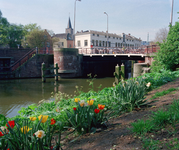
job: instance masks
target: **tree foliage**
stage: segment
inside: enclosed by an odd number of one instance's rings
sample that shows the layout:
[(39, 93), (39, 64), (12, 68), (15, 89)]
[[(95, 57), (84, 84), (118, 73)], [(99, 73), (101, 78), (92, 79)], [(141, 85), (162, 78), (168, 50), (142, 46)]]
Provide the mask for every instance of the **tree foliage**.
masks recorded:
[(23, 37), (24, 36), (23, 25), (19, 24), (21, 25), (12, 24), (7, 28), (8, 36), (8, 43), (11, 48), (16, 48), (20, 46), (21, 44), (21, 40)]
[(46, 30), (35, 29), (33, 30), (27, 34), (26, 39), (26, 41), (29, 47), (32, 48), (38, 47), (39, 48), (45, 47), (47, 46), (48, 48), (48, 45), (51, 45), (51, 37)]
[(6, 18), (2, 17), (2, 13), (0, 10), (0, 45), (6, 46), (4, 45), (9, 45), (10, 48), (14, 48), (21, 47), (21, 46), (25, 48), (33, 48), (37, 47), (40, 48), (44, 47), (48, 47), (52, 46), (53, 42), (58, 41), (55, 39), (52, 40), (51, 35), (55, 34), (54, 33), (53, 31), (49, 30), (42, 30), (40, 26), (36, 26), (38, 25), (36, 23), (32, 24), (28, 24), (24, 26), (20, 24), (21, 25), (14, 24), (10, 24), (7, 20)]
[(8, 38), (7, 40), (8, 34), (7, 28), (9, 27), (9, 23), (6, 18), (2, 17), (2, 13), (0, 10), (0, 45), (4, 44), (5, 46), (8, 42)]
[(160, 49), (157, 53), (155, 58), (153, 59), (155, 60), (152, 65), (152, 70), (156, 72), (160, 71), (161, 69), (172, 70), (172, 71), (179, 67), (179, 22), (176, 22), (174, 26), (170, 26), (170, 29), (167, 38), (163, 43), (159, 43), (160, 47)]

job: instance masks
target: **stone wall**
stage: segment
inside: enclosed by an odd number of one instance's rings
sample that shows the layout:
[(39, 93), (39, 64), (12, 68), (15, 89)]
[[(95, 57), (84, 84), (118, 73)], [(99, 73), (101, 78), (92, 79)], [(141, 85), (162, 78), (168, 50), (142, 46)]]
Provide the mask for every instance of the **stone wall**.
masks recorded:
[(11, 57), (11, 61), (15, 62), (21, 58), (30, 51), (32, 50), (30, 49), (0, 49), (0, 57)]
[(81, 75), (81, 63), (82, 59), (81, 55), (78, 54), (78, 49), (72, 48), (58, 48), (57, 45), (55, 45), (53, 51), (54, 49), (54, 64), (57, 63), (59, 67), (58, 72), (61, 75), (59, 76), (63, 78), (67, 78), (80, 77)]
[[(37, 54), (25, 63), (19, 68), (15, 71), (15, 78), (37, 78), (41, 77), (41, 66), (43, 62), (45, 63), (45, 67), (53, 67), (54, 64), (53, 55), (49, 55)], [(53, 70), (48, 70), (47, 69), (46, 74), (53, 74)]]

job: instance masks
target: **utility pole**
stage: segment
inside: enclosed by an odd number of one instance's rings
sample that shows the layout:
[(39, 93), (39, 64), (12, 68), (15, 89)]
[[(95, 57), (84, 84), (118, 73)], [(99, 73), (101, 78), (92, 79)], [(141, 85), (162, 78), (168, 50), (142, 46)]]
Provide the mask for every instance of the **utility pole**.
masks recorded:
[(173, 6), (174, 0), (172, 0), (172, 4), (171, 17), (171, 22), (170, 23), (172, 27), (173, 14)]

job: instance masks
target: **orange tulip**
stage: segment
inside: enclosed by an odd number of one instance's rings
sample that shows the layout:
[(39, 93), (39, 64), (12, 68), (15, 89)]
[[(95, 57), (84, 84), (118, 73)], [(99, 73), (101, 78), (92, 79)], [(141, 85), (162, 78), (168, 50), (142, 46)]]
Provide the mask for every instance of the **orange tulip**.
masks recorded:
[(105, 106), (105, 105), (98, 104), (98, 108), (101, 110), (103, 110)]

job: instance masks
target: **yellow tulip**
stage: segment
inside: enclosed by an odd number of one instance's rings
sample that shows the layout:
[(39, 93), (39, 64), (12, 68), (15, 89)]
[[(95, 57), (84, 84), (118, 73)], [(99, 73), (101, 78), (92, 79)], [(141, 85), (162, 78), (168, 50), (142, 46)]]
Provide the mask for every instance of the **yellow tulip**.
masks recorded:
[[(45, 123), (47, 120), (48, 118), (48, 114), (47, 116), (41, 115), (37, 118), (42, 121), (40, 122), (43, 123)], [(41, 119), (42, 117), (42, 120)]]
[(36, 117), (30, 117), (30, 118), (31, 121), (35, 121), (36, 119)]
[(75, 98), (74, 102), (79, 102), (81, 100), (79, 98)]
[(29, 126), (25, 126), (21, 128), (21, 132), (25, 134), (29, 132), (32, 128), (27, 127)]
[(88, 105), (91, 105), (89, 106), (93, 105), (94, 101), (92, 98), (91, 100), (87, 101)]

